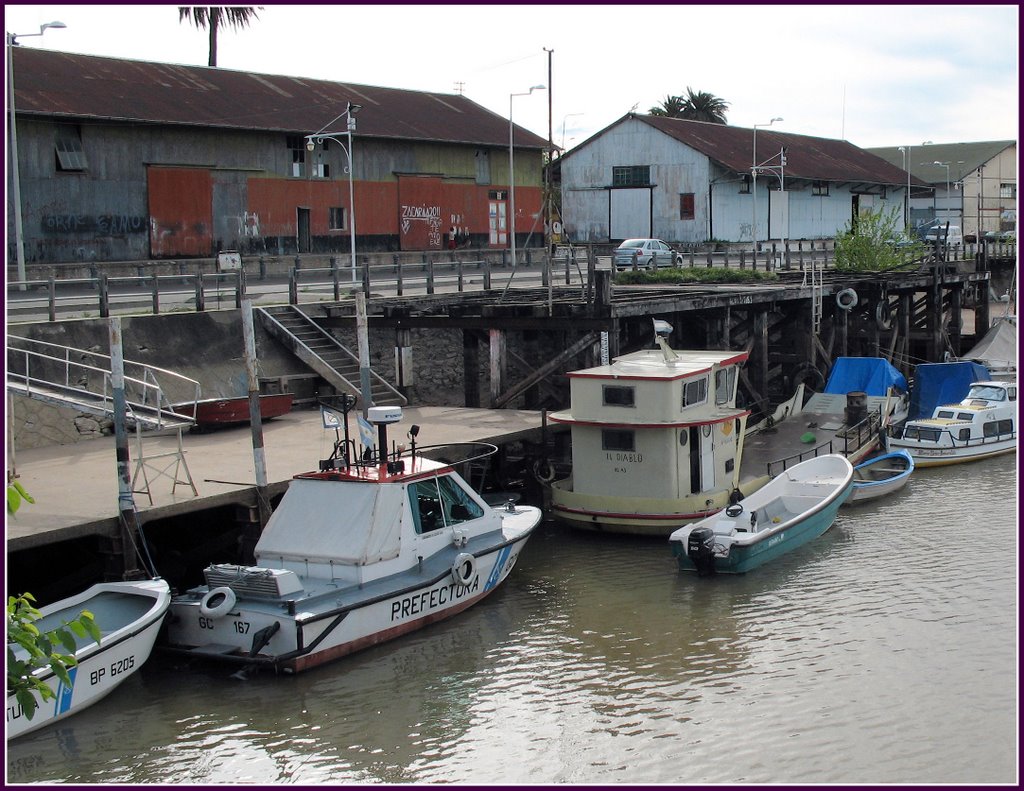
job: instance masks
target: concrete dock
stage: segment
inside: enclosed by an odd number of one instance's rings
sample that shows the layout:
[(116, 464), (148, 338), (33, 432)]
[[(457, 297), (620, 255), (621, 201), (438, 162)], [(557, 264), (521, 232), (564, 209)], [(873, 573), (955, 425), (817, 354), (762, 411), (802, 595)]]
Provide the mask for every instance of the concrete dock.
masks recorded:
[[(19, 482), (36, 503), (23, 502), (15, 514), (6, 514), (7, 553), (70, 538), (115, 530), (118, 516), (118, 477), (114, 436), (74, 444), (16, 451), (14, 460)], [(158, 435), (143, 434), (143, 447), (152, 500), (138, 492), (134, 497), (142, 522), (178, 515), (239, 500), (239, 492), (256, 487), (251, 428), (247, 424), (206, 433), (181, 433), (184, 458), (199, 495), (186, 483), (174, 484), (178, 436), (175, 431)], [(389, 442), (403, 443), (412, 424), (420, 426), (417, 446), (467, 442), (509, 442), (521, 437), (539, 438), (542, 412), (444, 407), (406, 407), (401, 422), (388, 427)], [(324, 429), (319, 409), (295, 411), (262, 424), (269, 494), (282, 492), (293, 475), (317, 469), (319, 460), (330, 455), (335, 439), (334, 429)], [(135, 433), (129, 433), (132, 474), (139, 456)], [(350, 435), (359, 437), (354, 415), (350, 420)], [(184, 469), (177, 470), (177, 481), (185, 480)], [(132, 483), (139, 490), (141, 474)]]

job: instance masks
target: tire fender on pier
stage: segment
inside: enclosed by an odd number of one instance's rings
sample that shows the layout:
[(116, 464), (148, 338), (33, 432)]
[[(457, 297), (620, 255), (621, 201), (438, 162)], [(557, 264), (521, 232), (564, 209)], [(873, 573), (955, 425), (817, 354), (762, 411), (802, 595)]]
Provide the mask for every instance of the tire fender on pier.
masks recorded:
[(851, 288), (845, 288), (837, 293), (836, 298), (836, 303), (839, 308), (845, 311), (850, 311), (858, 304), (859, 298), (857, 292)]

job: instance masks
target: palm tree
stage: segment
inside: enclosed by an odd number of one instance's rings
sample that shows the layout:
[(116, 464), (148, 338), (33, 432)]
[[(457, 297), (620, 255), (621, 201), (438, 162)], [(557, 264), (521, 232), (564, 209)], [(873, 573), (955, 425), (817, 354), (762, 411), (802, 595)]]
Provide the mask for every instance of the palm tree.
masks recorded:
[(247, 27), (252, 19), (258, 19), (257, 9), (262, 11), (264, 7), (179, 7), (179, 21), (191, 20), (199, 29), (209, 29), (209, 66), (217, 67), (217, 37), (219, 28), (223, 25), (227, 25), (235, 30)]
[(723, 100), (707, 92), (695, 92), (687, 86), (687, 96), (669, 95), (663, 100), (660, 106), (653, 107), (648, 111), (651, 115), (690, 120), (706, 121), (712, 123), (727, 124), (725, 112), (729, 105)]
[(730, 104), (708, 92), (695, 92), (687, 86), (687, 96), (683, 103), (683, 112), (680, 117), (690, 120), (703, 121), (725, 125), (727, 123), (725, 112)]
[(683, 111), (683, 98), (680, 96), (669, 95), (662, 101), (661, 105), (650, 108), (649, 113), (650, 115), (674, 118), (680, 118)]

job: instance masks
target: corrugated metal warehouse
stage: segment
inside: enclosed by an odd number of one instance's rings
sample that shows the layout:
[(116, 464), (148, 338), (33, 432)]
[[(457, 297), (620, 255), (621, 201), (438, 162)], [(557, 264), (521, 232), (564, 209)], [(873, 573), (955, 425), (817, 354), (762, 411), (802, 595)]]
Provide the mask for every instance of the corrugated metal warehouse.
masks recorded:
[[(901, 228), (908, 177), (905, 171), (847, 142), (761, 129), (754, 130), (720, 124), (630, 113), (561, 157), (560, 166), (563, 219), (570, 239), (583, 242), (616, 241), (633, 237), (657, 237), (668, 241), (698, 244), (709, 240), (749, 242), (756, 240), (833, 238), (862, 210), (896, 207)], [(759, 169), (755, 184), (751, 172), (755, 161)]]
[[(460, 242), (483, 248), (508, 248), (509, 121), (465, 97), (190, 66), (159, 64), (14, 47), (13, 55), (18, 154), (26, 261), (37, 262), (139, 260), (213, 255), (224, 249), (273, 254), (348, 252), (351, 220), (345, 110), (359, 104), (352, 146), (355, 227), (359, 252), (443, 249), (454, 226)], [(516, 232), (519, 246), (535, 228), (542, 240), (542, 157), (548, 141), (515, 126)], [(320, 131), (338, 134), (307, 151), (307, 135)], [(13, 211), (8, 210), (8, 241), (14, 250)]]

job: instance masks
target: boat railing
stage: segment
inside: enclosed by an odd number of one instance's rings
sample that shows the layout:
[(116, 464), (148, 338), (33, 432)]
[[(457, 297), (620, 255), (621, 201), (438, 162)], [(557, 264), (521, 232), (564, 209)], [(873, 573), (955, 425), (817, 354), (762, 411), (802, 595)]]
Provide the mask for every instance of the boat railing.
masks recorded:
[(806, 451), (767, 463), (768, 476), (773, 478), (796, 464), (819, 456), (838, 453), (847, 458), (878, 437), (882, 421), (881, 407), (876, 411), (871, 411), (863, 420), (839, 433), (832, 438)]
[[(923, 430), (929, 435), (925, 441), (930, 445), (954, 449), (961, 449), (982, 446), (1016, 439), (1016, 431), (1015, 426), (1008, 430), (1000, 430), (997, 423), (995, 434), (979, 437), (959, 438), (948, 428), (929, 427)], [(906, 437), (906, 427), (889, 432), (891, 436), (898, 439), (902, 438), (909, 441), (921, 438), (919, 437)], [(948, 439), (948, 443), (941, 442), (944, 434)]]
[[(108, 413), (114, 411), (111, 357), (99, 352), (16, 336), (8, 336), (7, 363), (7, 382), (17, 385), (17, 390), (28, 396), (64, 402), (86, 409)], [(123, 360), (126, 412), (132, 419), (158, 428), (191, 421), (174, 411), (165, 389), (156, 376), (173, 381), (177, 390), (190, 393), (195, 403), (200, 399), (201, 387), (198, 381), (169, 370), (130, 360)]]

